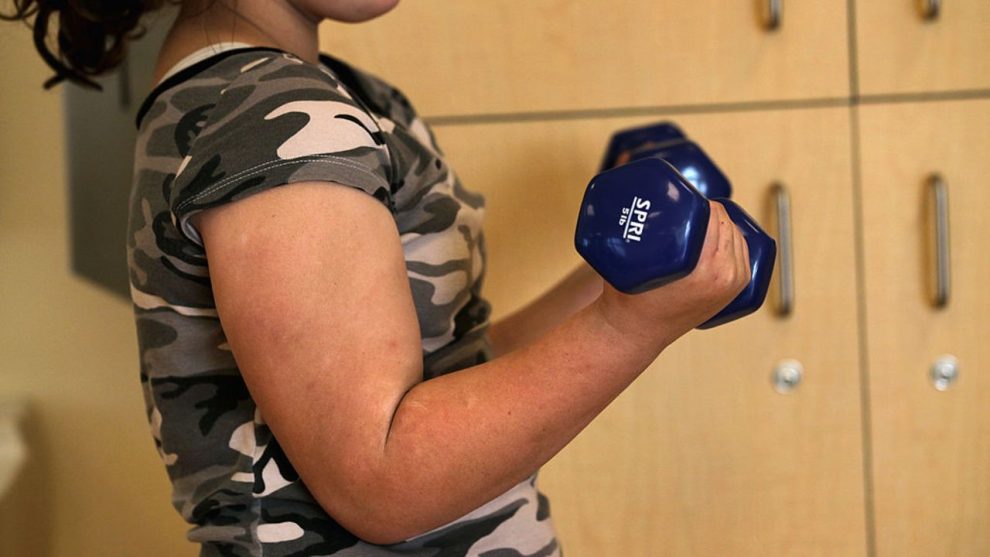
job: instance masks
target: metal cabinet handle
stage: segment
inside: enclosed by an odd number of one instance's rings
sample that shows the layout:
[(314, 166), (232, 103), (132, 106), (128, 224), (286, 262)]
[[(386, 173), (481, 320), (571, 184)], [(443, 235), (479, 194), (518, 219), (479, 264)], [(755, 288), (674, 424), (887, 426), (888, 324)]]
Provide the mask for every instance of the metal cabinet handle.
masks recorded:
[(940, 308), (947, 306), (951, 292), (949, 223), (947, 186), (941, 175), (935, 173), (929, 177), (928, 184), (930, 194), (933, 198), (935, 235), (935, 290), (933, 303), (935, 307)]
[(934, 20), (939, 17), (941, 8), (941, 0), (922, 0), (923, 4), (923, 9), (922, 13), (925, 20)]
[(776, 311), (780, 316), (788, 316), (793, 313), (794, 303), (794, 288), (793, 255), (791, 220), (791, 203), (789, 193), (785, 185), (779, 182), (772, 184), (771, 190), (776, 209), (779, 255), (779, 293)]
[(782, 0), (767, 0), (767, 10), (765, 24), (767, 30), (775, 30), (780, 27), (782, 19)]

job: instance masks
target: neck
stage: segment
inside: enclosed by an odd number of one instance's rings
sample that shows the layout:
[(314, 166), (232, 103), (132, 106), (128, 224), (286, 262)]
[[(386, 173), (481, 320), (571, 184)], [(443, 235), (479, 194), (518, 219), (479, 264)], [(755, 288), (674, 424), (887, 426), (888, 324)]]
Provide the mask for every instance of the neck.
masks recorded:
[(319, 18), (301, 10), (287, 0), (207, 0), (205, 8), (202, 2), (184, 2), (170, 34), (181, 35), (204, 46), (219, 42), (242, 42), (258, 46), (269, 46), (289, 52), (308, 62), (317, 63), (319, 49), (318, 30)]

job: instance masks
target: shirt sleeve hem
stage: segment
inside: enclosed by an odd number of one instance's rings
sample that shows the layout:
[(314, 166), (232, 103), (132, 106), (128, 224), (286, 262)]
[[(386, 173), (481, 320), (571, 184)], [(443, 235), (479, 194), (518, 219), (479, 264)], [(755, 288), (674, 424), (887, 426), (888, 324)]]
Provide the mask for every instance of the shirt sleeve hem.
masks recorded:
[[(300, 182), (313, 181), (331, 182), (363, 191), (378, 200), (394, 215), (395, 209), (388, 181), (378, 174), (348, 158), (327, 154), (266, 162), (228, 176), (202, 191), (176, 204), (172, 212), (173, 222), (183, 236), (199, 246), (203, 246), (202, 238), (189, 219), (198, 212), (269, 189)], [(277, 175), (265, 174), (272, 169), (280, 169)]]

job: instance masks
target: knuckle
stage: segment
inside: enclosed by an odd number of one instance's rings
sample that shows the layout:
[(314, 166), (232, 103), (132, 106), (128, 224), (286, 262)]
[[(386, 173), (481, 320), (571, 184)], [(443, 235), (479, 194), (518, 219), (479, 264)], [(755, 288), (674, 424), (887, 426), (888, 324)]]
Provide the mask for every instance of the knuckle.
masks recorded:
[(738, 280), (737, 272), (733, 267), (728, 267), (722, 272), (718, 278), (718, 282), (721, 287), (728, 290), (730, 289), (734, 289)]

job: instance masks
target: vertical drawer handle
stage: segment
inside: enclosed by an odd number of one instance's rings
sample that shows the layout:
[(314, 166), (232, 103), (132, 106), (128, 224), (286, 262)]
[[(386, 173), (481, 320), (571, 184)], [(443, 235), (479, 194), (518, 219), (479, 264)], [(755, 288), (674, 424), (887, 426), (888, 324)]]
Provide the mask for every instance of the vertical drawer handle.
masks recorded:
[(792, 314), (794, 306), (794, 288), (793, 255), (791, 220), (791, 203), (789, 193), (785, 185), (779, 182), (775, 182), (771, 189), (776, 209), (779, 255), (780, 262), (779, 269), (779, 295), (776, 309), (779, 316), (788, 316)]
[(782, 0), (767, 0), (767, 9), (765, 23), (766, 29), (772, 31), (777, 29), (780, 27), (782, 19)]
[(949, 222), (947, 185), (941, 175), (934, 174), (929, 177), (928, 183), (930, 194), (933, 198), (935, 234), (935, 290), (933, 304), (937, 309), (948, 305), (951, 291)]
[(922, 0), (923, 4), (923, 19), (931, 21), (939, 18), (941, 7), (941, 0)]

